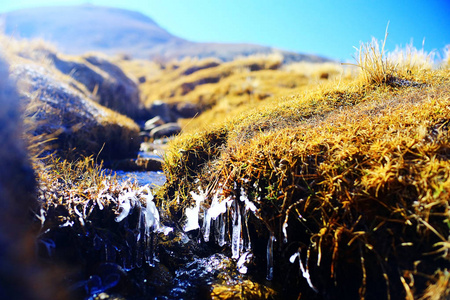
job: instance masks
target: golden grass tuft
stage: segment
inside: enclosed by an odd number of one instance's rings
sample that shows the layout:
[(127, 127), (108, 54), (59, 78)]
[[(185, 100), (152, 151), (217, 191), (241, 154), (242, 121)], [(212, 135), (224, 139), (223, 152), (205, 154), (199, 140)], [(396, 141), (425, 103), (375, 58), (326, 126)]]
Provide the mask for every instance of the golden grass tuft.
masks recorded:
[[(245, 193), (258, 208), (259, 220), (253, 220), (260, 237), (264, 231), (275, 233), (277, 241), (283, 241), (282, 227), (287, 224), (287, 245), (296, 244), (309, 253), (309, 270), (314, 284), (325, 292), (342, 287), (340, 296), (354, 298), (374, 295), (393, 299), (405, 294), (418, 296), (424, 291), (427, 277), (422, 274), (432, 275), (439, 267), (449, 266), (447, 237), (450, 233), (447, 223), (450, 217), (448, 201), (450, 176), (448, 161), (448, 122), (450, 115), (448, 104), (450, 97), (448, 70), (417, 69), (407, 80), (421, 80), (426, 85), (389, 85), (388, 78), (394, 74), (393, 65), (386, 65), (383, 51), (373, 44), (365, 50), (369, 52), (364, 68), (379, 71), (374, 78), (369, 77), (371, 72), (366, 73), (366, 85), (359, 82), (334, 82), (290, 97), (278, 98), (202, 131), (183, 134), (172, 142), (166, 157), (165, 171), (167, 178), (162, 194), (173, 215), (182, 216), (183, 207), (193, 204), (189, 192), (200, 186), (205, 190), (223, 189), (223, 197)], [(294, 254), (283, 243), (278, 243), (279, 250), (287, 255)], [(264, 256), (265, 252), (254, 249), (255, 254)], [(395, 75), (405, 70), (397, 68)], [(280, 269), (287, 266), (280, 262)], [(375, 53), (379, 61), (373, 61)], [(405, 272), (411, 275), (406, 280)]]
[(392, 52), (385, 51), (385, 45), (388, 34), (388, 26), (385, 33), (385, 37), (380, 46), (380, 42), (376, 38), (372, 38), (371, 42), (367, 43), (361, 43), (355, 58), (356, 64), (345, 64), (359, 67), (361, 71), (362, 82), (366, 84), (384, 84), (396, 86), (409, 85), (417, 85), (421, 83), (410, 81), (413, 79), (424, 81), (423, 76), (426, 76), (427, 72), (434, 68), (435, 56), (435, 52), (426, 53), (423, 48), (419, 50), (413, 46), (412, 42), (408, 44), (404, 48), (398, 47)]
[(388, 53), (388, 60), (394, 62), (397, 70), (405, 70), (410, 73), (417, 73), (431, 70), (434, 68), (435, 56), (435, 52), (427, 53), (423, 48), (419, 49), (415, 48), (412, 43), (407, 44), (404, 48), (398, 47), (392, 52)]
[(370, 84), (374, 83), (379, 85), (382, 84), (387, 83), (393, 78), (395, 71), (395, 67), (392, 61), (389, 60), (385, 51), (385, 45), (388, 34), (388, 26), (385, 33), (385, 38), (380, 46), (379, 41), (373, 37), (371, 42), (365, 43), (361, 42), (355, 58), (356, 62), (355, 66), (360, 67), (363, 81)]

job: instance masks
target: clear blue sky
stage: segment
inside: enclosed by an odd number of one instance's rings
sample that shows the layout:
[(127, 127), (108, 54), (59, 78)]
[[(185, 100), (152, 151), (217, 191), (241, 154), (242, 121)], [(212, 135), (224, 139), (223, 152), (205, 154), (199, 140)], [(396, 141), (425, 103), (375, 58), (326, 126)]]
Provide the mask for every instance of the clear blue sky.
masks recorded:
[(88, 3), (92, 4), (125, 8), (141, 12), (151, 17), (161, 26), (173, 34), (189, 40), (203, 42), (246, 42), (260, 44), (298, 52), (318, 54), (335, 59), (350, 60), (355, 51), (353, 47), (370, 40), (372, 36), (383, 40), (386, 26), (390, 20), (387, 48), (392, 51), (396, 45), (403, 46), (413, 40), (414, 47), (421, 48), (425, 37), (424, 49), (427, 51), (436, 50), (442, 55), (444, 47), (450, 43), (450, 0), (397, 1), (379, 0), (354, 0), (350, 1), (322, 0), (163, 0), (67, 0), (0, 0), (0, 12), (23, 8), (53, 5), (70, 5)]

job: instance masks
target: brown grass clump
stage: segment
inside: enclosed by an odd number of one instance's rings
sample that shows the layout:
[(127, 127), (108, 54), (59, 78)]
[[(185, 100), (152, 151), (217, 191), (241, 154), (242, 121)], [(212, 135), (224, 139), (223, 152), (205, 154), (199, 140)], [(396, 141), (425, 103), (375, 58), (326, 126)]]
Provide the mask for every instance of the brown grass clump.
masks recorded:
[[(365, 83), (341, 83), (339, 87), (327, 86), (254, 109), (238, 117), (204, 131), (182, 136), (173, 142), (166, 158), (167, 183), (163, 193), (173, 213), (181, 216), (185, 206), (193, 202), (188, 193), (199, 185), (211, 195), (220, 187), (223, 197), (245, 195), (258, 207), (256, 218), (249, 218), (253, 227), (249, 228), (253, 243), (258, 244), (253, 249), (255, 256), (265, 257), (267, 240), (271, 231), (276, 239), (275, 273), (293, 268), (287, 259), (298, 252), (304, 276), (309, 276), (309, 281), (305, 280), (299, 271), (288, 276), (287, 293), (298, 293), (308, 287), (318, 290), (324, 297), (353, 299), (371, 297), (394, 299), (408, 295), (419, 296), (424, 292), (429, 277), (439, 268), (448, 267), (449, 201), (448, 129), (450, 91), (447, 71), (418, 69), (413, 72), (397, 68), (385, 60), (384, 49), (373, 43), (362, 48), (359, 64), (365, 74)], [(409, 74), (408, 82), (420, 82), (425, 84), (391, 84), (402, 73)]]

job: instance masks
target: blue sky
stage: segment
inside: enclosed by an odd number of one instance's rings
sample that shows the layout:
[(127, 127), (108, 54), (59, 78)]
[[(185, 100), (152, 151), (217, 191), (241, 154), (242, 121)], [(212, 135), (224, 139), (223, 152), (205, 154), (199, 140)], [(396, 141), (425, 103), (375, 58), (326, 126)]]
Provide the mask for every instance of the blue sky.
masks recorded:
[(358, 46), (361, 41), (368, 42), (372, 36), (383, 40), (386, 27), (389, 20), (389, 36), (386, 43), (388, 50), (393, 50), (396, 45), (404, 46), (412, 41), (417, 48), (421, 48), (425, 38), (424, 49), (428, 51), (436, 50), (441, 55), (445, 46), (450, 44), (450, 0), (406, 1), (368, 0), (337, 1), (327, 0), (225, 0), (221, 1), (211, 0), (85, 0), (75, 1), (49, 0), (0, 0), (0, 12), (23, 8), (53, 5), (70, 5), (87, 3), (131, 9), (146, 14), (171, 33), (189, 40), (203, 42), (246, 42), (260, 44), (298, 52), (317, 54), (335, 59), (350, 60), (355, 51), (353, 46)]

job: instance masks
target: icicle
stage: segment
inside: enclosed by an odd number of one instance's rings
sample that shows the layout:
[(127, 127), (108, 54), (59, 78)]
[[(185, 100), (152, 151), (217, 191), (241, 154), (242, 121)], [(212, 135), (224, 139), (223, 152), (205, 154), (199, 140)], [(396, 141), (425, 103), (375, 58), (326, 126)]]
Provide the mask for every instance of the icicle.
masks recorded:
[(250, 262), (253, 256), (252, 253), (248, 252), (246, 252), (242, 254), (237, 263), (237, 268), (240, 274), (246, 274), (248, 270), (246, 264)]
[(183, 228), (185, 232), (186, 232), (200, 228), (199, 227), (198, 219), (199, 209), (199, 205), (198, 207), (197, 205), (192, 208), (187, 208), (185, 209), (186, 223)]
[(214, 196), (212, 201), (211, 206), (208, 210), (209, 215), (214, 221), (220, 215), (226, 212), (227, 208), (227, 204), (228, 204), (232, 201), (231, 197), (229, 197), (220, 201), (220, 197), (221, 190), (218, 190)]
[(226, 244), (225, 240), (226, 222), (224, 219), (225, 217), (225, 215), (220, 215), (219, 218), (218, 223), (219, 221), (219, 236), (217, 240), (218, 245), (221, 247), (225, 245)]
[(185, 211), (185, 215), (187, 220), (186, 223), (183, 228), (185, 232), (191, 231), (199, 228), (199, 222), (198, 224), (199, 215), (200, 203), (206, 199), (206, 193), (201, 190), (201, 188), (199, 188), (199, 190), (200, 194), (196, 194), (195, 192), (191, 191), (190, 193), (196, 204), (193, 208), (186, 208)]
[(135, 195), (133, 192), (128, 192), (124, 194), (120, 194), (118, 200), (120, 213), (119, 214), (115, 219), (116, 222), (120, 222), (128, 216), (132, 206), (136, 200)]
[(316, 287), (312, 284), (310, 274), (307, 265), (307, 261), (306, 261), (304, 266), (301, 260), (301, 249), (299, 248), (298, 252), (297, 252), (290, 257), (290, 262), (293, 263), (294, 263), (297, 257), (298, 257), (300, 269), (302, 273), (302, 275), (306, 280), (309, 286), (317, 293), (318, 291)]
[(251, 243), (250, 233), (248, 229), (248, 212), (251, 211), (255, 217), (260, 218), (258, 211), (258, 209), (255, 204), (255, 203), (249, 200), (247, 195), (244, 189), (241, 186), (240, 199), (244, 204), (244, 212), (243, 210), (244, 221), (243, 226), (244, 224), (244, 230), (246, 234), (247, 239), (246, 237), (245, 243), (246, 241), (245, 247), (247, 251), (250, 251), (252, 246)]
[(288, 222), (288, 214), (287, 214), (284, 222), (282, 226), (282, 230), (284, 237), (283, 242), (286, 243), (288, 242), (287, 232)]
[(232, 231), (232, 258), (237, 259), (239, 258), (242, 247), (241, 232), (241, 214), (240, 214), (238, 201), (234, 201), (234, 206)]
[(35, 214), (35, 215), (39, 220), (41, 223), (41, 228), (44, 224), (46, 219), (46, 212), (42, 207), (40, 210), (40, 214)]
[(159, 230), (160, 226), (160, 218), (159, 213), (153, 201), (153, 196), (151, 192), (146, 185), (145, 187), (143, 187), (147, 189), (147, 195), (145, 196), (146, 200), (146, 207), (142, 212), (144, 217), (145, 227), (145, 234), (148, 238), (149, 237), (151, 232), (155, 232)]
[(207, 242), (209, 241), (210, 231), (211, 222), (211, 218), (209, 214), (209, 210), (207, 211), (205, 211), (204, 221), (203, 228), (203, 237), (205, 242)]
[(257, 212), (257, 208), (253, 202), (249, 200), (243, 188), (241, 188), (240, 199), (241, 201), (245, 203), (245, 210), (249, 210), (253, 212), (254, 214)]
[(267, 246), (267, 274), (266, 278), (269, 282), (270, 281), (273, 279), (273, 242), (276, 241), (276, 240), (272, 231), (270, 234), (270, 235)]
[(66, 222), (58, 226), (61, 228), (66, 227), (73, 227), (74, 223), (74, 221), (67, 220)]
[(205, 242), (209, 241), (210, 232), (211, 220), (216, 220), (220, 215), (225, 213), (227, 209), (227, 203), (233, 200), (229, 197), (221, 201), (220, 200), (220, 195), (222, 191), (223, 190), (218, 190), (213, 197), (210, 208), (205, 212), (205, 215), (203, 229), (203, 235)]
[[(140, 191), (146, 199), (146, 209), (144, 210), (145, 224), (148, 229), (147, 236), (149, 236), (150, 231), (155, 232), (161, 232), (167, 235), (174, 230), (173, 228), (165, 226), (160, 223), (160, 219), (159, 212), (154, 202), (153, 201), (154, 197), (149, 186), (145, 185)], [(142, 192), (146, 191), (146, 193)]]
[(300, 256), (299, 252), (294, 253), (289, 259), (290, 263), (294, 263), (296, 258), (299, 257), (300, 257)]

